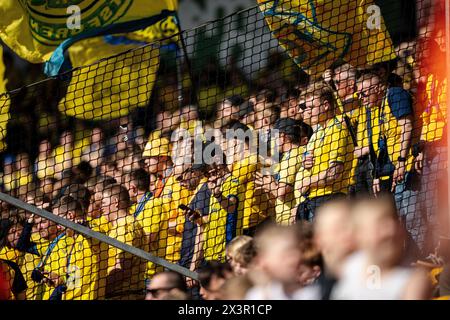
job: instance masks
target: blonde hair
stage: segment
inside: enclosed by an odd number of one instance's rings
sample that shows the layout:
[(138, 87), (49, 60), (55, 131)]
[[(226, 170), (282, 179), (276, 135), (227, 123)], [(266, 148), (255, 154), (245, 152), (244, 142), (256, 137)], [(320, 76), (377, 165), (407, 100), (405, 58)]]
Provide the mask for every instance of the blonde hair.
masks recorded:
[(293, 237), (298, 238), (298, 233), (294, 226), (284, 226), (272, 224), (264, 228), (255, 238), (255, 247), (258, 255), (265, 252), (273, 247), (274, 240), (280, 239), (284, 239), (290, 235)]
[(352, 80), (356, 81), (357, 77), (357, 69), (350, 64), (346, 63), (342, 65), (335, 68), (334, 71), (334, 75), (336, 75), (340, 73), (347, 72), (348, 78)]
[(243, 267), (247, 268), (252, 262), (254, 258), (256, 255), (256, 250), (253, 239), (252, 239), (237, 249), (236, 253), (233, 259)]
[(243, 235), (236, 237), (230, 241), (228, 245), (226, 247), (226, 255), (231, 257), (233, 259), (235, 258), (238, 251), (241, 247), (250, 242), (253, 240), (251, 237)]
[(306, 100), (309, 96), (317, 97), (319, 98), (321, 103), (325, 102), (323, 101), (328, 101), (332, 108), (333, 110), (335, 106), (336, 105), (333, 91), (325, 82), (321, 81), (316, 81), (318, 82), (311, 83), (302, 94), (301, 97)]

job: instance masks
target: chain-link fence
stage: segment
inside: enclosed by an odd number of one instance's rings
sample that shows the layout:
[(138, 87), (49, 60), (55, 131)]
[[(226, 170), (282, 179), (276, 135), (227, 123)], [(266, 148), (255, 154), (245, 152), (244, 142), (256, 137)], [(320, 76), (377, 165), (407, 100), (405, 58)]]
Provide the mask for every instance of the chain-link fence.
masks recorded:
[[(447, 165), (446, 120), (445, 31), (429, 14), (410, 19), (412, 32), (391, 37), (384, 24), (392, 26), (394, 18), (374, 5), (334, 0), (327, 4), (317, 1), (258, 1), (259, 5), (189, 30), (146, 44), (113, 36), (96, 37), (76, 43), (67, 50), (73, 69), (0, 95), (2, 150), (0, 259), (17, 264), (24, 277), (24, 284), (15, 296), (30, 299), (142, 299), (147, 284), (165, 268), (197, 280), (197, 272), (206, 262), (232, 260), (230, 245), (245, 235), (253, 236), (268, 223), (289, 225), (304, 221), (313, 222), (318, 208), (332, 199), (387, 195), (394, 201), (408, 236), (403, 246), (418, 258), (427, 256), (434, 248), (438, 236), (447, 233), (445, 215)], [(5, 58), (7, 79), (11, 83), (22, 83), (11, 60)], [(27, 64), (21, 76), (36, 81), (41, 68)], [(189, 282), (195, 296), (197, 283)]]

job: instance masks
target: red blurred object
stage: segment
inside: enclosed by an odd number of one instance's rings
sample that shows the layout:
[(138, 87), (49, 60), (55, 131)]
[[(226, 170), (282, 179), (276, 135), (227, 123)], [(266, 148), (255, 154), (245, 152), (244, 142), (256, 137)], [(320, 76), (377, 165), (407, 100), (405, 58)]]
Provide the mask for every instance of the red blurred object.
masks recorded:
[(10, 285), (6, 275), (8, 271), (6, 266), (0, 261), (0, 300), (9, 300), (11, 291)]

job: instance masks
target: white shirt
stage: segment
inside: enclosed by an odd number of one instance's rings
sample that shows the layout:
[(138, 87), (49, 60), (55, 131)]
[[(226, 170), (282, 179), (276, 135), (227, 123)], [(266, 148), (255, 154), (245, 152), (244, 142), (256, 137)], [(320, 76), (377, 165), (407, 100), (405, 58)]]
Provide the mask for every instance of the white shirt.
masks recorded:
[(401, 299), (405, 292), (407, 284), (411, 278), (413, 271), (410, 269), (402, 267), (396, 267), (385, 274), (380, 268), (374, 265), (368, 265), (368, 258), (366, 254), (362, 252), (357, 252), (348, 258), (343, 267), (343, 275), (331, 294), (331, 300), (396, 300)]
[(320, 289), (317, 285), (313, 285), (300, 289), (296, 291), (290, 296), (286, 294), (284, 290), (282, 285), (278, 282), (270, 282), (269, 284), (262, 286), (256, 286), (252, 288), (247, 292), (246, 296), (246, 300), (320, 300)]

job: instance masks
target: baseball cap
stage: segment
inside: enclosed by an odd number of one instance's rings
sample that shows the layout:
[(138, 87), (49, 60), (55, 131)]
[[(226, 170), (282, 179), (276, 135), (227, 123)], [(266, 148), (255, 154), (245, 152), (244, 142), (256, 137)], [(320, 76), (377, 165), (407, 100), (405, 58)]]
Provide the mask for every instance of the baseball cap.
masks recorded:
[(288, 135), (293, 136), (299, 137), (301, 135), (300, 128), (300, 127), (297, 121), (291, 118), (280, 118), (282, 119), (277, 119), (274, 125), (274, 128), (280, 131), (280, 132)]

